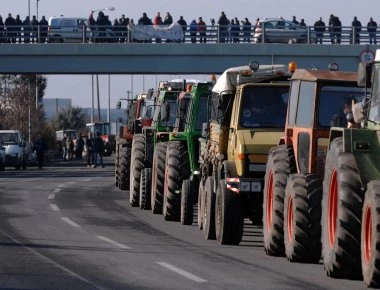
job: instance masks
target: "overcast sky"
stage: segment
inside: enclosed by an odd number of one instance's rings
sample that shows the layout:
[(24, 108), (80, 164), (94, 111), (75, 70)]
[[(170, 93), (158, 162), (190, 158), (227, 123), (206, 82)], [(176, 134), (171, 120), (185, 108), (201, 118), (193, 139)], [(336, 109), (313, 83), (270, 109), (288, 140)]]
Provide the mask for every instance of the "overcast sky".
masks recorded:
[[(255, 18), (276, 17), (282, 16), (286, 19), (291, 19), (293, 15), (299, 19), (304, 18), (307, 25), (312, 25), (321, 16), (326, 23), (330, 14), (338, 15), (344, 26), (349, 26), (356, 15), (365, 27), (371, 16), (380, 25), (380, 0), (293, 0), (289, 1), (281, 0), (264, 1), (246, 0), (151, 0), (136, 1), (116, 0), (105, 1), (100, 0), (40, 0), (38, 4), (38, 15), (47, 17), (63, 15), (69, 17), (87, 17), (90, 11), (110, 7), (115, 7), (114, 12), (107, 12), (111, 20), (118, 18), (122, 14), (137, 21), (144, 11), (152, 19), (159, 10), (163, 17), (166, 12), (170, 12), (176, 22), (181, 15), (189, 24), (193, 18), (203, 17), (208, 25), (211, 18), (219, 19), (221, 10), (225, 12), (229, 19), (236, 17), (240, 19), (247, 17), (253, 23)], [(74, 106), (91, 107), (91, 76), (48, 76), (48, 85), (45, 98), (72, 98)], [(0, 14), (5, 19), (9, 12), (14, 16), (19, 14), (23, 20), (29, 13), (29, 2), (31, 15), (36, 15), (36, 0), (1, 0)], [(114, 106), (117, 98), (126, 97), (126, 91), (131, 90), (132, 80), (131, 76), (111, 76), (111, 106)], [(101, 106), (106, 107), (108, 94), (107, 76), (100, 76)], [(145, 76), (144, 89), (154, 86), (156, 81), (172, 78), (177, 78), (177, 76)], [(133, 90), (136, 94), (142, 90), (142, 76), (133, 76)], [(208, 80), (208, 76), (204, 76), (201, 80)]]

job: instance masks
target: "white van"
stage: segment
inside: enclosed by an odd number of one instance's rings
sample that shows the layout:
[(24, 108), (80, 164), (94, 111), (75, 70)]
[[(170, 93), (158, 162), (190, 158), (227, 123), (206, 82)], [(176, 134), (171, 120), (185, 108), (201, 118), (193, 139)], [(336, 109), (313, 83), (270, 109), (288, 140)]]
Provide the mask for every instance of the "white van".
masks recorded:
[(26, 143), (22, 134), (19, 130), (0, 130), (0, 138), (5, 149), (6, 158), (5, 167), (14, 167), (17, 169), (21, 168), (26, 169), (27, 165), (27, 159), (28, 157), (25, 149)]
[[(70, 43), (77, 42), (88, 42), (91, 32), (88, 26), (88, 20), (83, 17), (50, 17), (48, 21), (48, 42), (55, 43), (62, 43), (66, 42)], [(87, 30), (83, 33), (84, 28)]]

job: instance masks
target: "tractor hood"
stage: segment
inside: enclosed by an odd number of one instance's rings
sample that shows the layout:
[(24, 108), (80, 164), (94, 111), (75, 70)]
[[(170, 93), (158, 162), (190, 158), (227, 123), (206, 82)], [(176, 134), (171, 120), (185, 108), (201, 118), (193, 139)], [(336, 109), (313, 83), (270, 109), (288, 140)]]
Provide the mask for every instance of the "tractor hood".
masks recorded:
[(250, 154), (268, 154), (269, 149), (279, 144), (280, 139), (284, 134), (284, 130), (273, 130), (272, 132), (265, 129), (267, 131), (263, 132), (252, 130), (238, 130), (237, 135), (237, 141), (241, 144), (241, 148), (246, 151), (243, 153)]

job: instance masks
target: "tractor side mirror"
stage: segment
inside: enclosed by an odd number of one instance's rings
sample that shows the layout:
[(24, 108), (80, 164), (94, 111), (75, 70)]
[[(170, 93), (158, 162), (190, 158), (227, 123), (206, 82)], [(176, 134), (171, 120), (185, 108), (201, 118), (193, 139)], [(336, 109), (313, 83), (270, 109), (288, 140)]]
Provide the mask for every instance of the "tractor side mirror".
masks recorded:
[(352, 112), (355, 123), (360, 123), (364, 121), (365, 120), (365, 116), (363, 111), (363, 104), (361, 103), (355, 103), (352, 107)]

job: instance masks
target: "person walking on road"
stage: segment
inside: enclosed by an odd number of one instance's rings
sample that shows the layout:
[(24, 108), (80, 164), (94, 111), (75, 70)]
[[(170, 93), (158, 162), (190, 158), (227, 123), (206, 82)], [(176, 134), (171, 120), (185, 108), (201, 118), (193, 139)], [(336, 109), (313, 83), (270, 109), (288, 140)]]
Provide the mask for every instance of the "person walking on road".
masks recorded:
[(87, 167), (91, 167), (94, 163), (93, 146), (93, 136), (91, 132), (90, 132), (87, 137), (85, 145), (86, 145), (87, 153)]
[(97, 166), (98, 156), (99, 158), (99, 162), (103, 169), (104, 167), (103, 160), (103, 156), (105, 148), (104, 147), (104, 143), (100, 136), (100, 132), (98, 132), (97, 131), (96, 136), (93, 140), (94, 159), (94, 163), (92, 167), (96, 168)]
[(44, 155), (46, 150), (47, 152), (47, 146), (45, 141), (42, 136), (41, 137), (38, 133), (36, 141), (34, 142), (33, 147), (32, 149), (36, 152), (37, 160), (37, 164), (39, 169), (43, 169), (42, 168), (44, 164)]

